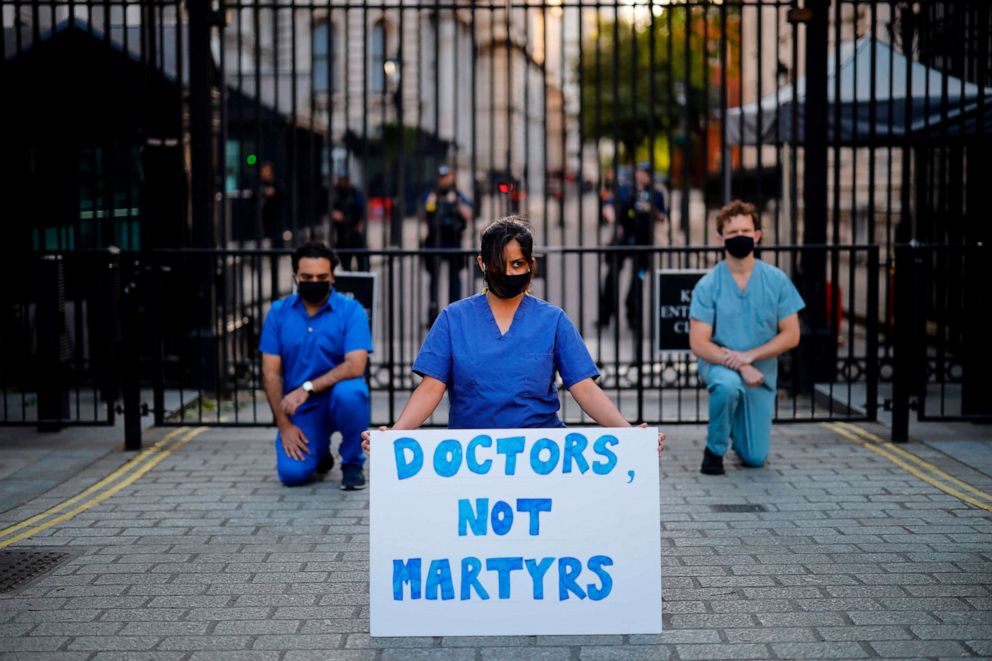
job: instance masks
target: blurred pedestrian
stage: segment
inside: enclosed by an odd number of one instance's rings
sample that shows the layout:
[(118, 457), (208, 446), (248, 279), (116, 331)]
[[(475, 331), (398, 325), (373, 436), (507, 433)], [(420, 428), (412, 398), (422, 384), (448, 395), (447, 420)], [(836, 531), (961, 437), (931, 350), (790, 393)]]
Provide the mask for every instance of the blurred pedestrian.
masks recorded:
[(276, 178), (274, 165), (267, 161), (262, 163), (259, 171), (261, 204), (261, 213), (263, 237), (269, 239), (271, 247), (282, 247), (288, 239), (284, 235), (286, 229), (284, 223), (284, 207), (285, 199), (284, 188), (281, 182)]
[[(461, 249), (464, 232), (473, 219), (473, 209), (471, 201), (457, 189), (454, 170), (445, 165), (438, 167), (436, 185), (425, 197), (423, 203), (423, 217), (427, 225), (427, 234), (422, 244), (424, 248), (435, 249), (442, 248)], [(439, 283), (441, 264), (447, 264), (448, 303), (459, 300), (462, 296), (461, 273), (465, 266), (465, 258), (461, 255), (435, 255), (425, 255), (425, 261), (429, 277), (429, 298), (428, 325), (432, 325), (439, 312)]]
[[(337, 172), (330, 215), (334, 239), (334, 248), (340, 251), (367, 250), (366, 219), (366, 206), (365, 199), (361, 191), (351, 183), (348, 169), (342, 169)], [(365, 271), (369, 269), (368, 254), (345, 252), (339, 253), (343, 270), (351, 272), (353, 263), (357, 270)]]
[[(654, 244), (655, 223), (664, 222), (667, 218), (667, 208), (664, 193), (653, 185), (651, 164), (647, 162), (638, 163), (633, 184), (620, 185), (612, 196), (608, 197), (604, 203), (604, 219), (612, 224), (615, 231), (610, 246), (650, 246)], [(597, 324), (601, 327), (606, 327), (617, 310), (617, 293), (619, 289), (619, 278), (628, 259), (634, 264), (631, 280), (625, 300), (626, 319), (630, 328), (635, 331), (641, 329), (643, 285), (651, 261), (649, 253), (619, 251), (606, 255), (607, 271), (600, 294)]]

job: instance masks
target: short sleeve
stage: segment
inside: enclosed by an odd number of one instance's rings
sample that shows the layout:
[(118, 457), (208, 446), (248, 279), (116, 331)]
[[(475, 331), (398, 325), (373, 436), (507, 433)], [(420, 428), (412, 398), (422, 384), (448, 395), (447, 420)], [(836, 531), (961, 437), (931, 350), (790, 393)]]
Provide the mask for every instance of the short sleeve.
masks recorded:
[(554, 353), (555, 368), (561, 376), (566, 389), (587, 378), (597, 378), (600, 374), (587, 348), (578, 331), (565, 313), (561, 312), (557, 320)]
[(778, 314), (777, 319), (780, 321), (805, 308), (805, 303), (793, 283), (783, 273), (782, 282), (779, 291), (777, 303)]
[(450, 385), (451, 369), (451, 342), (450, 321), (448, 311), (443, 309), (429, 332), (414, 363), (412, 371), (421, 376), (429, 376)]
[(695, 319), (710, 325), (715, 324), (715, 297), (712, 285), (712, 271), (698, 281), (692, 292), (689, 315), (691, 319)]
[(273, 355), (281, 355), (282, 349), (279, 334), (283, 301), (279, 300), (273, 303), (265, 318), (259, 344), (259, 349), (261, 353)]
[(355, 301), (346, 323), (343, 350), (345, 354), (358, 350), (367, 350), (370, 354), (373, 350), (373, 347), (368, 317), (363, 306)]

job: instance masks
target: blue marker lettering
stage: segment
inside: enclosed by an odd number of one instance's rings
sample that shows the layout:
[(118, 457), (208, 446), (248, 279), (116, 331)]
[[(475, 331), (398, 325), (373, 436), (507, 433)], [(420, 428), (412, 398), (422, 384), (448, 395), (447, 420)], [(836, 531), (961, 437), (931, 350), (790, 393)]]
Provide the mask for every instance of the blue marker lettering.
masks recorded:
[(523, 569), (524, 563), (524, 558), (490, 558), (486, 560), (486, 569), (499, 573), (499, 599), (510, 599), (510, 572)]
[(563, 557), (558, 559), (559, 587), (559, 600), (564, 601), (569, 599), (569, 592), (573, 593), (581, 599), (586, 599), (586, 594), (578, 584), (577, 579), (582, 570), (582, 564), (577, 558), (571, 557)]
[(613, 451), (608, 448), (607, 445), (613, 446), (620, 444), (617, 438), (611, 435), (603, 435), (597, 439), (594, 445), (594, 451), (605, 459), (605, 461), (598, 461), (593, 463), (593, 471), (599, 475), (605, 475), (611, 472), (617, 463), (617, 458)]
[(523, 561), (522, 557), (499, 557), (486, 559), (486, 569), (489, 571), (494, 571), (498, 572), (498, 599), (509, 599), (511, 591), (510, 582), (510, 573), (513, 571), (521, 570), (523, 566)]
[(590, 558), (587, 564), (588, 568), (598, 576), (600, 580), (600, 587), (591, 583), (587, 585), (588, 597), (595, 602), (606, 598), (611, 592), (613, 585), (613, 580), (609, 573), (602, 568), (615, 564), (610, 556), (596, 555)]
[(530, 513), (529, 526), (529, 535), (536, 536), (540, 534), (539, 517), (539, 512), (550, 512), (552, 508), (552, 502), (550, 498), (522, 498), (517, 500), (517, 511), (522, 512)]
[[(530, 461), (532, 470), (537, 474), (542, 475), (547, 475), (553, 471), (557, 465), (560, 458), (560, 450), (556, 442), (546, 438), (541, 438), (533, 444), (530, 454)], [(548, 450), (549, 455), (547, 459), (541, 459), (541, 454), (544, 450)]]
[(465, 557), (461, 563), (461, 583), (460, 596), (461, 600), (467, 600), (471, 599), (471, 591), (473, 587), (481, 600), (489, 600), (489, 595), (487, 591), (478, 580), (478, 576), (482, 569), (482, 563), (477, 557)]
[(533, 559), (526, 559), (525, 564), (526, 568), (532, 579), (533, 587), (533, 598), (536, 600), (543, 600), (544, 596), (544, 577), (555, 560), (551, 557), (545, 557), (539, 562)]
[[(394, 449), (397, 471), (397, 479), (402, 480), (415, 476), (421, 469), (423, 464), (423, 451), (418, 441), (409, 437), (403, 437), (394, 441)], [(407, 450), (410, 454), (409, 460), (407, 457)]]
[(454, 590), (449, 559), (438, 559), (432, 561), (428, 570), (425, 588), (425, 598), (429, 600), (436, 600), (438, 597), (438, 590), (440, 590), (442, 600), (449, 600), (454, 598)]
[(505, 455), (505, 475), (515, 475), (516, 459), (517, 455), (523, 451), (525, 440), (524, 436), (516, 436), (497, 439), (497, 453)]
[(435, 449), (433, 460), (435, 472), (442, 477), (452, 477), (457, 473), (460, 467), (462, 458), (462, 448), (460, 443), (456, 440), (452, 439), (441, 441)]
[(403, 584), (409, 583), (410, 587), (410, 599), (421, 599), (421, 558), (411, 558), (405, 563), (401, 560), (393, 559), (393, 597), (395, 601), (403, 601)]
[(588, 445), (588, 441), (584, 435), (577, 433), (570, 433), (566, 435), (565, 442), (562, 473), (572, 473), (572, 461), (574, 460), (579, 472), (583, 474), (588, 471), (589, 465), (583, 454)]
[(492, 529), (494, 533), (501, 536), (506, 534), (512, 526), (514, 517), (512, 509), (508, 503), (504, 501), (497, 501), (492, 509), (491, 518)]
[(466, 462), (471, 472), (478, 474), (487, 474), (491, 468), (492, 460), (488, 459), (480, 463), (477, 457), (477, 448), (481, 446), (486, 448), (491, 447), (493, 442), (491, 437), (487, 435), (478, 435), (469, 442), (466, 452)]
[(458, 504), (458, 536), (467, 536), (467, 528), (471, 528), (473, 534), (477, 536), (482, 536), (487, 534), (487, 522), (489, 507), (489, 498), (477, 498), (474, 513), (469, 499), (459, 499)]

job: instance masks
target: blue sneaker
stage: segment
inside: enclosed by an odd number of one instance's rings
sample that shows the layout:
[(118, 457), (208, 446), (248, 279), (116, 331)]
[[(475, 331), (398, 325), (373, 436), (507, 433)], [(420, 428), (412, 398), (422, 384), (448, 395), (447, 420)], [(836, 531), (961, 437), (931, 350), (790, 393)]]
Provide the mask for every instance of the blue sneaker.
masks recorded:
[(365, 488), (366, 484), (366, 480), (361, 466), (351, 465), (346, 464), (341, 466), (342, 472), (342, 479), (340, 487), (341, 490), (360, 490)]

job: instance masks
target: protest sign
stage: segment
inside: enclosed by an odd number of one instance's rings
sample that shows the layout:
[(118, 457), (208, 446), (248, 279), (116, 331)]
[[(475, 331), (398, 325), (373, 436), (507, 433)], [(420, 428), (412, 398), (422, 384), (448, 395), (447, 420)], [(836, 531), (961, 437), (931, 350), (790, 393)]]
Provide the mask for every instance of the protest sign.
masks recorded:
[(370, 572), (371, 632), (373, 636), (589, 634), (602, 633), (661, 633), (661, 581), (659, 482), (656, 428), (572, 428), (564, 429), (429, 430), (373, 432), (371, 457)]

